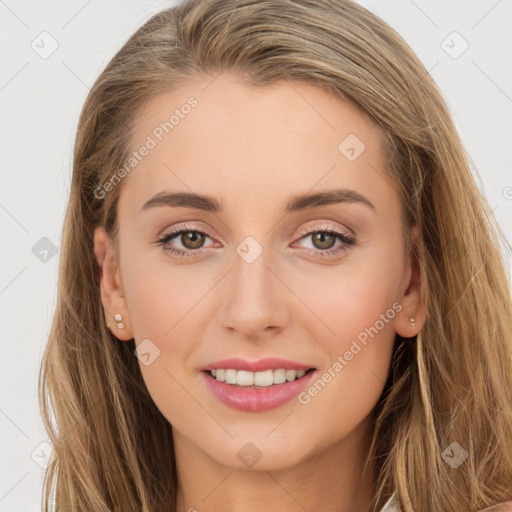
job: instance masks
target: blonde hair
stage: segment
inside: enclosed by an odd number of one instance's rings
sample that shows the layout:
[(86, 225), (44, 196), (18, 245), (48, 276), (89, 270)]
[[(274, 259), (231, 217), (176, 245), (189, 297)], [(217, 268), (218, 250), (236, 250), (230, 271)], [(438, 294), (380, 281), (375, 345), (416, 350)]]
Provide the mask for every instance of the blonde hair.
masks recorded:
[[(420, 227), (420, 242), (412, 247), (415, 264), (420, 265), (427, 320), (419, 336), (407, 343), (397, 343), (386, 386), (374, 413), (371, 448), (367, 463), (374, 468), (377, 481), (372, 509), (379, 510), (395, 489), (403, 512), (469, 512), (512, 498), (512, 300), (500, 246), (503, 236), (475, 182), (468, 157), (437, 86), (413, 51), (389, 25), (361, 6), (349, 0), (191, 0), (154, 15), (122, 47), (93, 85), (81, 113), (74, 151), (73, 175), (62, 240), (57, 306), (40, 373), (39, 396), (44, 423), (56, 454), (45, 475), (43, 505), (47, 512), (51, 483), (55, 483), (57, 510), (106, 512), (112, 510), (152, 512), (175, 509), (177, 481), (171, 426), (153, 403), (141, 375), (133, 341), (121, 343), (108, 330), (99, 291), (99, 270), (93, 251), (93, 229), (101, 223), (116, 242), (116, 209), (122, 182), (100, 199), (93, 194), (126, 162), (134, 116), (153, 97), (200, 75), (231, 71), (253, 86), (264, 87), (282, 80), (298, 80), (332, 91), (372, 117), (385, 135), (386, 171), (396, 187), (402, 207), (404, 229), (409, 236), (413, 225)], [(457, 469), (444, 461), (443, 452), (456, 442), (469, 456)], [(54, 412), (56, 429), (48, 413)]]

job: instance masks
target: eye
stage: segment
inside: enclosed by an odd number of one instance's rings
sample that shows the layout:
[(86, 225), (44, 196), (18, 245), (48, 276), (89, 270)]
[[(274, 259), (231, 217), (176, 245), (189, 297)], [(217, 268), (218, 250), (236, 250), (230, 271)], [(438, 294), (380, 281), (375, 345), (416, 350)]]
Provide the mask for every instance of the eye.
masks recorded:
[[(321, 226), (321, 227), (316, 226), (302, 233), (300, 240), (304, 240), (310, 237), (313, 244), (312, 252), (315, 256), (324, 257), (328, 257), (347, 250), (352, 246), (356, 244), (356, 240), (354, 237), (334, 228)], [(341, 244), (335, 248), (336, 241), (340, 241)]]
[[(180, 257), (189, 257), (203, 252), (204, 243), (206, 238), (210, 238), (206, 232), (192, 225), (182, 225), (165, 234), (159, 239), (157, 241), (165, 250)], [(172, 246), (166, 247), (168, 243), (177, 238), (177, 243), (181, 244), (181, 248), (177, 248)]]

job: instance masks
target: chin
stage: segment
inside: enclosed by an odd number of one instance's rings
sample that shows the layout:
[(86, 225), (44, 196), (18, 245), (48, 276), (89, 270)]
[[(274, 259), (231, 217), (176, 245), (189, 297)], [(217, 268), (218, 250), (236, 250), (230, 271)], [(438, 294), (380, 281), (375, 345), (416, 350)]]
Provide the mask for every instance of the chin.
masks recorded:
[(231, 439), (228, 444), (220, 443), (209, 453), (211, 458), (218, 463), (235, 470), (260, 471), (274, 471), (292, 468), (306, 459), (310, 454), (306, 447), (313, 448), (310, 436), (308, 441), (291, 443), (289, 439), (297, 439), (291, 435), (285, 438), (280, 436), (275, 439), (265, 438), (267, 433), (252, 436), (249, 431), (244, 436)]

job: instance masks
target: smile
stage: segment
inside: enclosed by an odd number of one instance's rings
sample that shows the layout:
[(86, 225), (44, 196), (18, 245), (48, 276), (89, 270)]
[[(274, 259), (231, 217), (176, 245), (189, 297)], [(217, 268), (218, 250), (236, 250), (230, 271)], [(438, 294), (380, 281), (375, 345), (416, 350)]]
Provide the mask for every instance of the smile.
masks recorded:
[(293, 400), (308, 386), (317, 373), (317, 369), (289, 361), (268, 358), (257, 362), (249, 362), (245, 360), (235, 359), (220, 361), (201, 368), (200, 374), (208, 390), (223, 404), (233, 409), (251, 412), (261, 412), (279, 407)]
[[(215, 369), (209, 370), (210, 375), (218, 381), (237, 386), (257, 388), (258, 387), (268, 387), (274, 385), (281, 384), (294, 381), (303, 377), (306, 373), (306, 370), (297, 370), (280, 368), (275, 370), (270, 369), (262, 371), (254, 372), (245, 370), (227, 369)], [(312, 371), (312, 368), (307, 371)]]

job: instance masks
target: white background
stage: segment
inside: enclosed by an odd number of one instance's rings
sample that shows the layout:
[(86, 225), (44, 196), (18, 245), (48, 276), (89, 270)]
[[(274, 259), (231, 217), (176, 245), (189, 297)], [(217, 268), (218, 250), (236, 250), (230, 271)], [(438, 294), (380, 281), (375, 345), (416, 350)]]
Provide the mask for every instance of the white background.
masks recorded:
[[(0, 0), (0, 139), (1, 143), (0, 234), (0, 321), (2, 352), (0, 360), (0, 512), (39, 512), (43, 470), (35, 460), (45, 461), (45, 447), (37, 447), (47, 439), (40, 419), (37, 398), (37, 379), (43, 349), (48, 337), (55, 301), (59, 252), (43, 263), (31, 250), (44, 236), (60, 248), (63, 218), (70, 184), (72, 146), (80, 110), (90, 87), (101, 70), (130, 35), (153, 14), (172, 4), (164, 1), (30, 1)], [(512, 98), (512, 2), (508, 0), (365, 0), (360, 3), (390, 23), (412, 47), (442, 89), (463, 141), (478, 170), (477, 179), (507, 239), (512, 240), (512, 187), (512, 174), (510, 165)], [(450, 57), (441, 44), (454, 30), (469, 43), (469, 47), (457, 60)], [(46, 30), (58, 43), (58, 49), (47, 59), (41, 58), (30, 46)], [(451, 37), (446, 42), (456, 51), (461, 48), (462, 40)]]

